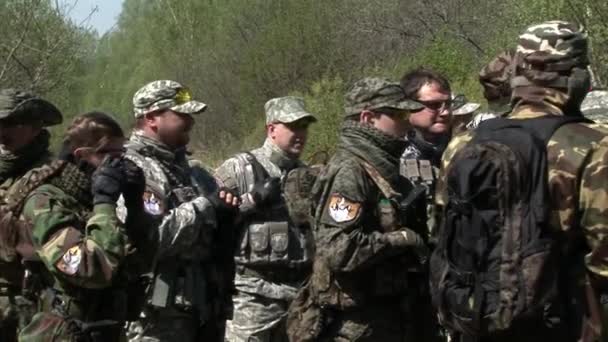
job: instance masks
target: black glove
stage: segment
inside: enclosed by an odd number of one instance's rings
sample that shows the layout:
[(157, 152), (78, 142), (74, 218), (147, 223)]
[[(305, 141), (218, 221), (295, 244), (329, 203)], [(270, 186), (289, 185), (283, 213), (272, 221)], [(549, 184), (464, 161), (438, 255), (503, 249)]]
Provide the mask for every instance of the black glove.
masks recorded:
[(407, 248), (414, 252), (418, 258), (420, 263), (424, 264), (427, 262), (429, 254), (429, 250), (424, 241), (420, 235), (414, 231), (408, 228), (401, 228), (400, 230), (388, 233), (384, 235), (386, 239), (389, 244), (395, 247)]
[(125, 175), (121, 161), (122, 160), (108, 156), (103, 160), (101, 164), (92, 175), (92, 182), (91, 189), (93, 196), (93, 204), (100, 204), (102, 203), (115, 204), (121, 193)]
[(122, 192), (125, 202), (125, 206), (129, 211), (141, 209), (143, 205), (143, 193), (145, 189), (145, 176), (141, 168), (140, 168), (131, 160), (124, 158), (121, 161), (125, 177)]
[(256, 183), (250, 193), (252, 197), (256, 207), (260, 208), (266, 206), (275, 202), (279, 200), (281, 196), (281, 183), (280, 178), (272, 177), (263, 182)]

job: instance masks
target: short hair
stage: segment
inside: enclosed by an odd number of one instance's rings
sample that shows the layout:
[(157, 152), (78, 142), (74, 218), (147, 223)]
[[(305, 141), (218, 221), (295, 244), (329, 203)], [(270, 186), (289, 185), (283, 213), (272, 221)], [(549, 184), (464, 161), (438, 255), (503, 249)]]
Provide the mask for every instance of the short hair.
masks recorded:
[(80, 147), (97, 147), (103, 144), (104, 141), (110, 138), (120, 138), (124, 137), (124, 132), (116, 120), (109, 114), (97, 111), (93, 111), (75, 117), (66, 131), (63, 142), (63, 153), (71, 153), (76, 149)]
[(449, 82), (444, 76), (439, 73), (429, 69), (419, 68), (408, 72), (401, 78), (400, 84), (403, 89), (407, 99), (417, 100), (419, 90), (426, 84), (435, 83), (439, 86), (441, 90), (449, 94), (451, 90)]

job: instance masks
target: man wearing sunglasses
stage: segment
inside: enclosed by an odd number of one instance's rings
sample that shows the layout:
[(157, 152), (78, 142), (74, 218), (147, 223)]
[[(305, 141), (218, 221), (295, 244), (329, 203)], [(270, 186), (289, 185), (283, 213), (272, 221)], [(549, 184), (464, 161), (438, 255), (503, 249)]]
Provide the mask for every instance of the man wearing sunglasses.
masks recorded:
[[(29, 93), (13, 89), (2, 89), (0, 93), (0, 202), (4, 202), (7, 193), (20, 178), (29, 170), (40, 166), (50, 161), (51, 157), (49, 146), (50, 134), (44, 127), (52, 126), (62, 122), (62, 116), (59, 110), (52, 104)], [(24, 269), (15, 255), (0, 250), (0, 340), (9, 342), (16, 341), (17, 330), (28, 323), (35, 309), (32, 304), (21, 295)]]
[[(143, 209), (150, 215), (157, 218), (158, 224), (148, 229), (156, 229), (158, 234), (158, 248), (155, 254), (148, 300), (140, 320), (131, 325), (129, 335), (131, 341), (170, 341), (188, 342), (202, 340), (223, 341), (223, 326), (228, 308), (226, 301), (230, 298), (228, 288), (232, 282), (222, 271), (231, 269), (232, 254), (225, 258), (221, 255), (221, 246), (226, 246), (220, 238), (222, 231), (217, 227), (232, 214), (237, 202), (236, 198), (220, 189), (214, 178), (202, 168), (193, 165), (188, 161), (186, 148), (194, 122), (194, 117), (204, 112), (207, 105), (194, 99), (189, 89), (177, 82), (168, 80), (159, 80), (147, 84), (137, 91), (133, 98), (135, 121), (135, 128), (126, 146), (127, 150), (126, 157), (132, 160), (144, 171), (147, 186), (142, 199)], [(227, 260), (229, 264), (219, 264)]]
[(287, 341), (285, 326), (285, 313), (300, 286), (310, 274), (314, 243), (310, 229), (296, 226), (290, 218), (285, 201), (282, 197), (281, 180), (290, 170), (304, 166), (299, 158), (305, 146), (310, 124), (316, 121), (314, 115), (307, 111), (302, 97), (288, 96), (269, 100), (265, 105), (266, 119), (266, 138), (263, 146), (246, 153), (240, 153), (224, 162), (216, 171), (217, 177), (230, 189), (241, 195), (243, 203), (241, 207), (242, 218), (237, 239), (238, 250), (235, 256), (236, 268), (235, 286), (237, 291), (234, 297), (234, 317), (228, 322), (226, 340), (232, 342), (278, 342)]
[[(420, 211), (411, 210), (402, 204), (413, 186), (399, 174), (399, 159), (406, 144), (404, 138), (408, 125), (408, 115), (423, 106), (413, 101), (407, 100), (399, 84), (383, 78), (364, 78), (354, 84), (345, 97), (345, 114), (336, 151), (318, 180), (320, 197), (315, 210), (315, 232), (316, 252), (310, 284), (302, 291), (307, 291), (319, 313), (312, 327), (304, 326), (311, 321), (289, 315), (290, 336), (307, 338), (307, 340), (358, 341), (424, 341), (417, 319), (423, 316), (416, 307), (419, 296), (418, 290), (426, 280), (418, 268), (425, 257), (426, 245), (417, 230), (424, 230), (424, 208)], [(290, 314), (298, 310), (294, 307)]]

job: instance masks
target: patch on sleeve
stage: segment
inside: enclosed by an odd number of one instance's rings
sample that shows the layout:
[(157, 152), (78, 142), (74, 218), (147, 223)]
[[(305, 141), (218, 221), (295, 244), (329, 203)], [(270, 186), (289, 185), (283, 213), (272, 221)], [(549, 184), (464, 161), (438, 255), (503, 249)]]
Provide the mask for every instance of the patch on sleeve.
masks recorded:
[(147, 191), (143, 193), (143, 202), (144, 210), (148, 213), (152, 215), (160, 215), (164, 213), (164, 209), (163, 200), (158, 196), (152, 192)]
[(335, 221), (339, 223), (347, 222), (355, 220), (359, 215), (361, 211), (361, 203), (352, 201), (346, 198), (339, 194), (332, 194), (329, 200), (328, 208), (328, 212), (331, 218)]
[(68, 250), (56, 264), (56, 267), (62, 272), (68, 275), (74, 275), (78, 270), (78, 268), (82, 260), (82, 252), (80, 246), (73, 246)]

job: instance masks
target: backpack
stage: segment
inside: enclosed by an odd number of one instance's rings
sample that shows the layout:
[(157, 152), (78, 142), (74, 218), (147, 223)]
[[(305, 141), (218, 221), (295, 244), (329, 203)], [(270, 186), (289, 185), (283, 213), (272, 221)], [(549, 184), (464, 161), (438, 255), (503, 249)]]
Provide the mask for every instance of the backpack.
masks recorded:
[(521, 322), (542, 322), (548, 311), (557, 307), (560, 252), (559, 232), (552, 230), (549, 223), (551, 209), (548, 182), (547, 144), (554, 132), (566, 123), (587, 121), (581, 117), (543, 117), (523, 120), (499, 118), (482, 122), (477, 129), (475, 136), (454, 155), (446, 172), (448, 200), (441, 214), (440, 238), (430, 262), (432, 301), (444, 326), (467, 335), (482, 336), (513, 328)]

